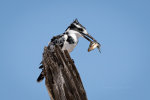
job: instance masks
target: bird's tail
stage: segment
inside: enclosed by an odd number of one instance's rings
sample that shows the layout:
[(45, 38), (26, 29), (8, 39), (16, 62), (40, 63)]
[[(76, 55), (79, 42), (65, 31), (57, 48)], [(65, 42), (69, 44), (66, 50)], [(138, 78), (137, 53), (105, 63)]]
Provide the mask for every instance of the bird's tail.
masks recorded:
[(42, 71), (37, 79), (37, 82), (41, 82), (44, 78), (44, 74), (43, 69)]

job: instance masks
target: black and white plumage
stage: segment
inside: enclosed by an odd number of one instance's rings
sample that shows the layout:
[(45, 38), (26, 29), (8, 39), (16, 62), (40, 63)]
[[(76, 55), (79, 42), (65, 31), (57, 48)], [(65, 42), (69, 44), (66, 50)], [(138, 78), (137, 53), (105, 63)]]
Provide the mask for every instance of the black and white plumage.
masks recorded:
[[(53, 37), (48, 45), (48, 47), (53, 53), (53, 51), (55, 47), (55, 45), (59, 45), (60, 46), (62, 50), (67, 50), (69, 53), (73, 51), (73, 50), (76, 46), (78, 43), (79, 38), (82, 37), (88, 40), (89, 41), (91, 41), (91, 39), (94, 41), (96, 41), (93, 37), (89, 35), (85, 27), (80, 24), (77, 19), (76, 20), (72, 22), (68, 28), (67, 28), (63, 34), (59, 35)], [(43, 80), (44, 79), (44, 75), (43, 71), (42, 71), (37, 80), (37, 82), (39, 82)], [(42, 65), (38, 68), (43, 69), (43, 65)]]

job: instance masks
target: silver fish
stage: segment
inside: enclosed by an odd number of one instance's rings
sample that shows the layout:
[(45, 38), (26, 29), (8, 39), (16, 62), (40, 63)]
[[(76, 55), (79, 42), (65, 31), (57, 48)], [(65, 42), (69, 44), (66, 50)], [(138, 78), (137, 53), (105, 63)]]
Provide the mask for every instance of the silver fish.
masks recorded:
[(89, 46), (88, 51), (89, 52), (96, 48), (98, 48), (98, 49), (101, 54), (100, 47), (101, 46), (98, 42), (92, 41), (91, 41)]

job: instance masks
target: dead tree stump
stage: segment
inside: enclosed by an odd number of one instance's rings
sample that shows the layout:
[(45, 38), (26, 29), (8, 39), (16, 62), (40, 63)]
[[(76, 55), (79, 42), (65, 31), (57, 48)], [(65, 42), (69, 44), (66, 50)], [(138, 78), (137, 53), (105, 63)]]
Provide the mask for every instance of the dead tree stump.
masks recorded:
[(45, 82), (48, 92), (50, 96), (51, 100), (87, 100), (86, 92), (85, 91), (80, 77), (75, 65), (70, 56), (67, 50), (63, 51), (61, 50), (59, 46), (56, 46), (54, 52), (50, 52), (50, 50), (46, 47), (44, 48), (43, 59), (42, 63), (44, 66)]

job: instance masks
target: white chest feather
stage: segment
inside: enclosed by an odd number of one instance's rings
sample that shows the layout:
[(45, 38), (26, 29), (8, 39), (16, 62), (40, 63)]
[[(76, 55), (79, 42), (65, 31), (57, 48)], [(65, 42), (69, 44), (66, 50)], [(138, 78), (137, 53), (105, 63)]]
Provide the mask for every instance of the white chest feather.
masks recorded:
[[(73, 41), (69, 40), (71, 41), (67, 41), (67, 40), (64, 42), (64, 46), (63, 46), (62, 50), (68, 50), (68, 52), (72, 52), (73, 50), (76, 46), (78, 42), (78, 38), (80, 38), (75, 34), (71, 34), (71, 32), (67, 38), (68, 39), (70, 36), (72, 40), (73, 38)], [(70, 42), (72, 43), (69, 43)]]
[(68, 50), (68, 52), (72, 52), (76, 45), (77, 44), (70, 44), (67, 42), (66, 41), (62, 49), (63, 50)]

